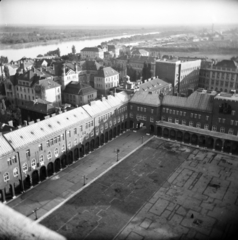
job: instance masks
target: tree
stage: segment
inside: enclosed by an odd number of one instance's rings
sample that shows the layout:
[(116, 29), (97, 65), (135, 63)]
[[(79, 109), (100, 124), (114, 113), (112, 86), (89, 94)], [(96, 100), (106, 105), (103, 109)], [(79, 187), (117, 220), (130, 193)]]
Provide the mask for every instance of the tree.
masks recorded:
[(74, 45), (72, 47), (72, 53), (75, 54), (76, 54), (76, 49)]

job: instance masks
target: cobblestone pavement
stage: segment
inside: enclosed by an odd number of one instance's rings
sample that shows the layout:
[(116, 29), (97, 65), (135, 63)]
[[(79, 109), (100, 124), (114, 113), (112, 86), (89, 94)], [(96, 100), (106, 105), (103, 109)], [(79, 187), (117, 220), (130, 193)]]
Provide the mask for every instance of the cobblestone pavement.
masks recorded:
[(85, 175), (87, 184), (116, 163), (117, 158), (116, 149), (120, 149), (119, 158), (120, 159), (142, 144), (142, 141), (145, 141), (152, 136), (145, 136), (146, 130), (142, 129), (136, 132), (130, 131), (125, 133), (96, 150), (80, 160), (64, 169), (49, 179), (45, 181), (8, 203), (6, 204), (15, 210), (32, 219), (35, 219), (34, 209), (38, 208), (37, 213), (37, 217), (40, 218), (61, 203), (72, 196), (77, 191), (83, 187), (84, 179)]
[[(113, 239), (116, 235), (140, 209), (146, 203), (148, 203), (153, 196), (173, 173), (188, 157), (191, 153), (193, 149), (189, 147), (180, 146), (180, 145), (172, 147), (160, 139), (154, 138), (138, 150), (102, 176), (102, 177), (79, 193), (50, 215), (41, 221), (42, 224), (55, 231), (56, 231), (70, 239)], [(144, 237), (138, 232), (132, 232), (132, 229), (126, 228), (119, 237), (122, 238), (127, 238), (129, 233), (131, 238)], [(167, 207), (167, 203), (164, 199), (161, 203), (162, 207)], [(153, 211), (160, 215), (161, 210), (156, 211), (156, 205)], [(153, 222), (153, 219), (147, 219), (149, 221)], [(150, 222), (144, 222), (145, 225)]]
[[(167, 180), (159, 190), (144, 205), (140, 210), (122, 230), (115, 239), (118, 240), (125, 240), (135, 239), (137, 240), (166, 239), (238, 239), (238, 230), (237, 226), (238, 220), (238, 159), (228, 155), (219, 154), (214, 152), (196, 149), (193, 149), (186, 159)], [(181, 146), (179, 144), (173, 143), (165, 143), (168, 148)], [(179, 153), (176, 157), (180, 157)]]

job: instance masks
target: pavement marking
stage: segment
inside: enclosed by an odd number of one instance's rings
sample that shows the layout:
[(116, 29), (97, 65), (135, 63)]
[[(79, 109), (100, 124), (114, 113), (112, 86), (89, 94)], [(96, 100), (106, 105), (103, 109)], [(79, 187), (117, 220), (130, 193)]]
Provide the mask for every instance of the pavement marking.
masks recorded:
[(75, 192), (68, 198), (64, 200), (55, 207), (52, 209), (46, 214), (41, 217), (35, 221), (35, 223), (39, 223), (40, 222), (47, 217), (52, 213), (63, 205), (69, 200), (85, 189), (87, 187), (90, 185), (102, 176), (107, 172), (116, 166), (122, 161), (124, 160), (131, 155), (136, 151), (146, 144), (156, 136), (152, 136), (144, 142), (139, 146), (129, 153), (124, 157), (116, 162), (111, 166), (94, 179), (90, 182), (89, 182), (84, 186)]

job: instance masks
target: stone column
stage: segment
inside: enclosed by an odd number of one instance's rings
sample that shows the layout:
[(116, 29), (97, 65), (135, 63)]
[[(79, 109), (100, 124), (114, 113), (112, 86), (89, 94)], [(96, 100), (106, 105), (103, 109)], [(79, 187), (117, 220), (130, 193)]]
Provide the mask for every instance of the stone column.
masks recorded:
[(32, 175), (29, 175), (30, 183), (31, 187), (29, 188), (33, 188), (33, 182)]
[(213, 147), (213, 149), (211, 150), (215, 151), (216, 141), (218, 139), (214, 138)]
[(5, 188), (2, 189), (3, 203), (6, 203), (6, 199)]
[(13, 199), (16, 198), (15, 191), (15, 183), (12, 184), (12, 189)]

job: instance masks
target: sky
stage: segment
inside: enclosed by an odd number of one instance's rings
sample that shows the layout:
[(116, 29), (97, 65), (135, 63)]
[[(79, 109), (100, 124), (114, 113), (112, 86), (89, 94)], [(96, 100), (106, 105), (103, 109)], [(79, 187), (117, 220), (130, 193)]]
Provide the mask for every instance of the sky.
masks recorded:
[(234, 0), (0, 0), (0, 24), (9, 25), (15, 24), (52, 25), (98, 25), (103, 26), (107, 25), (128, 26), (169, 25), (200, 25), (223, 24), (238, 23), (238, 1)]

